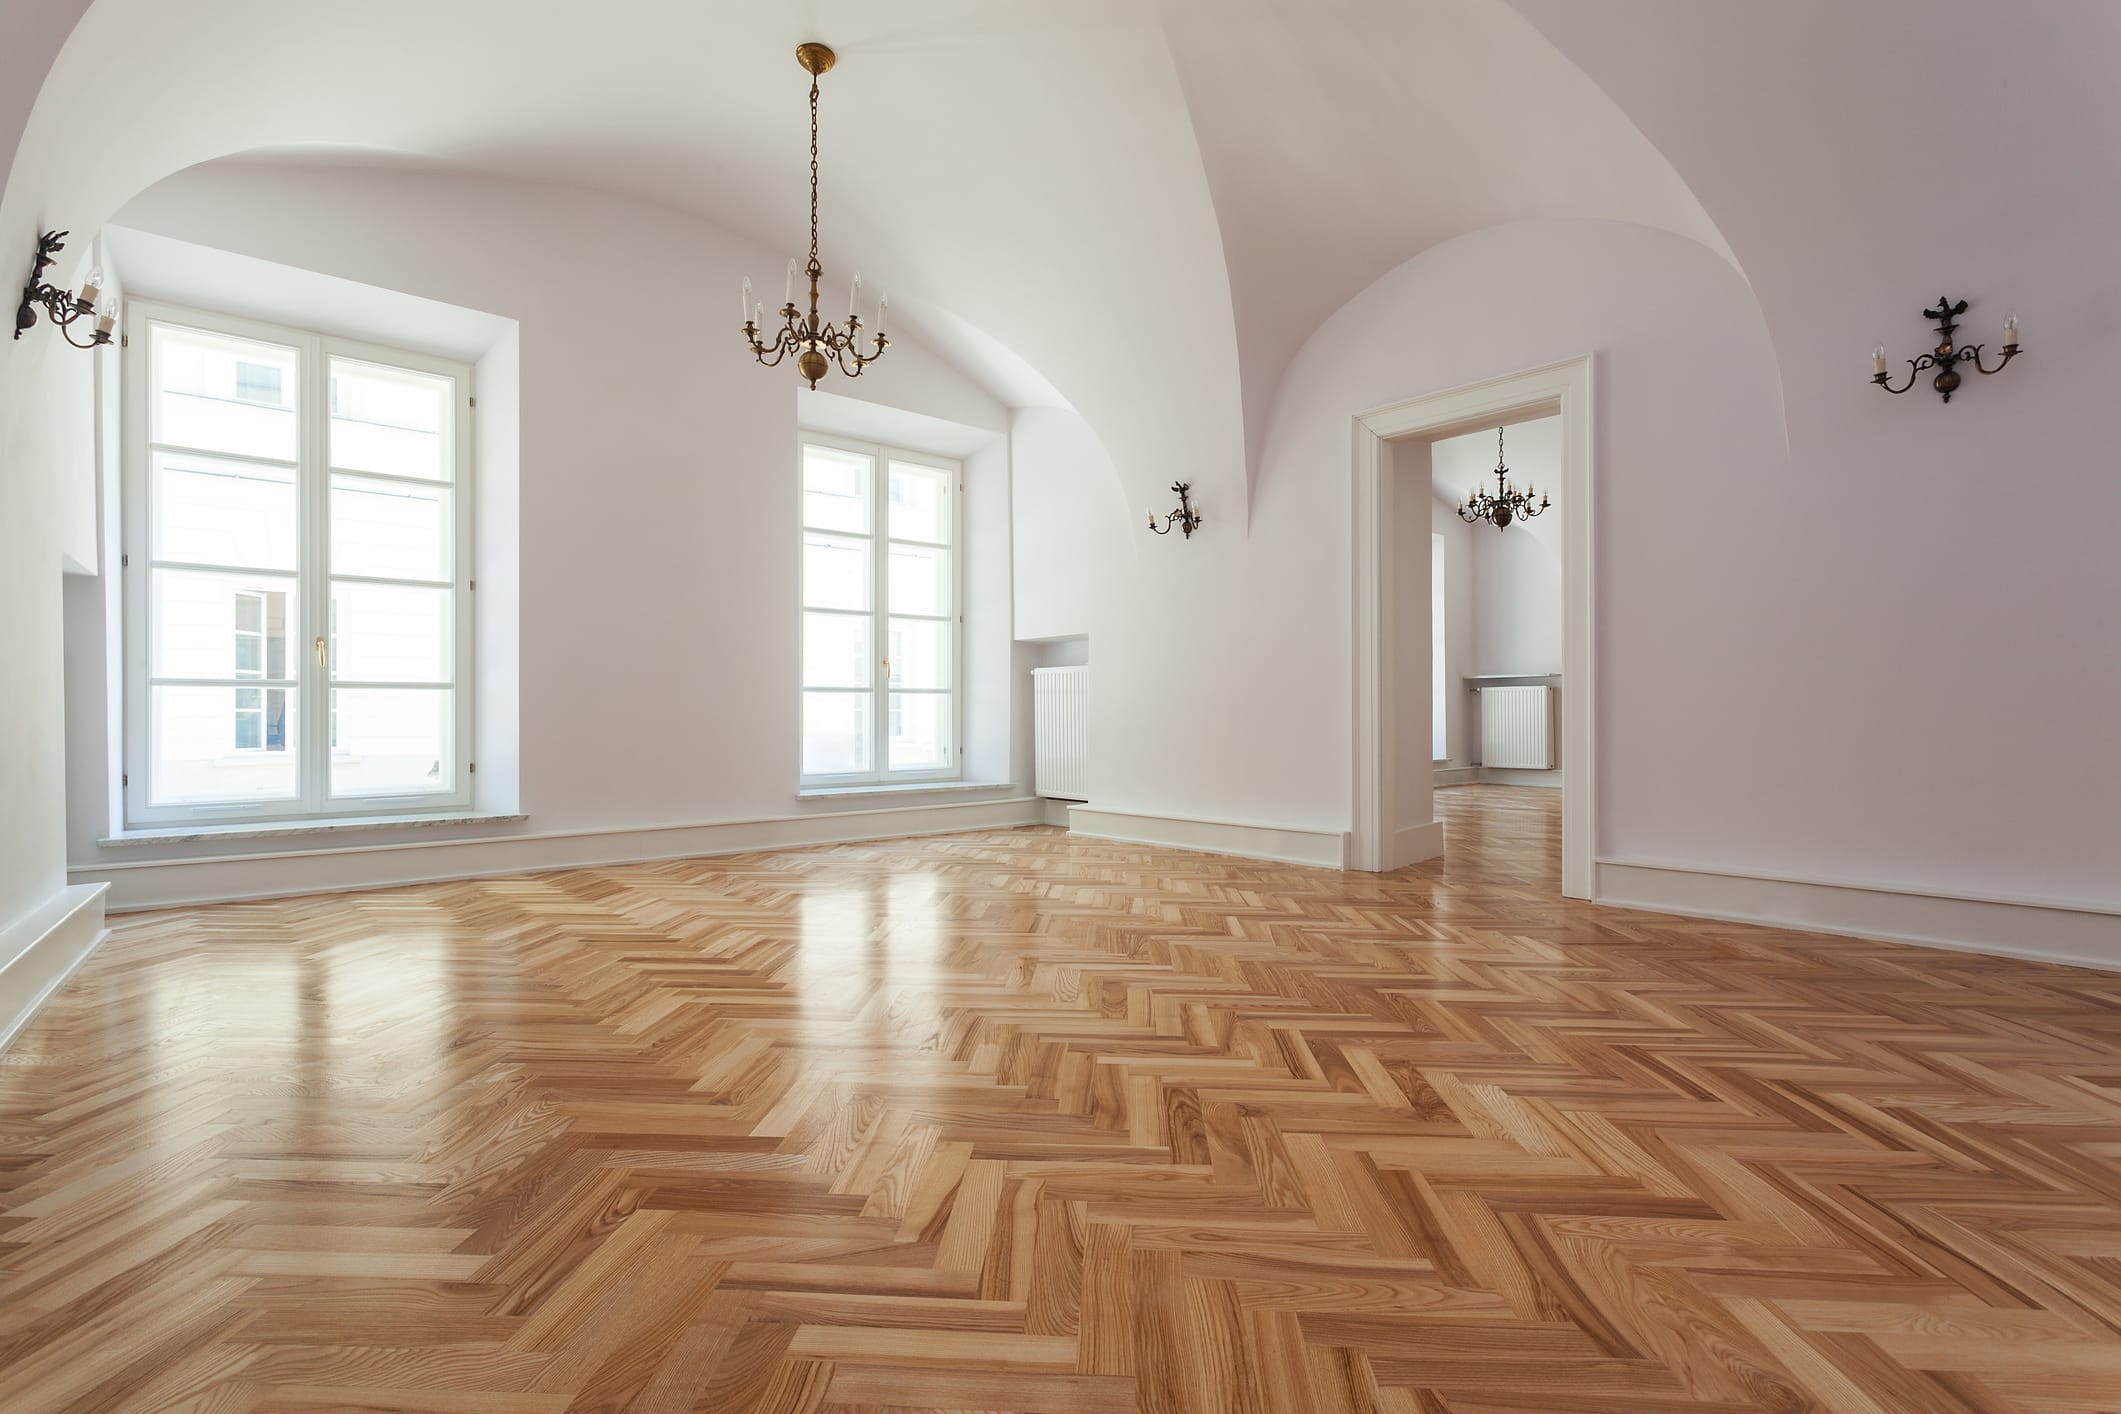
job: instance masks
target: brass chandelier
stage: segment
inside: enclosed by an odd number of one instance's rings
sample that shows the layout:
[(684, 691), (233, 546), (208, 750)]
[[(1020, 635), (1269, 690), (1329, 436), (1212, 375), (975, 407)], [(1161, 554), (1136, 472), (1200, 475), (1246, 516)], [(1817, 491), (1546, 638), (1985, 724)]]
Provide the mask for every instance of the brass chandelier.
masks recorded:
[(794, 301), (795, 260), (789, 260), (783, 307), (778, 311), (784, 322), (769, 344), (760, 337), (765, 324), (765, 306), (754, 301), (750, 278), (744, 279), (742, 293), (743, 334), (759, 363), (772, 368), (794, 353), (799, 376), (814, 390), (835, 362), (848, 377), (859, 377), (867, 365), (881, 357), (891, 343), (883, 331), (888, 298), (879, 298), (872, 353), (862, 353), (858, 310), (862, 279), (857, 271), (851, 285), (848, 315), (843, 325), (822, 320), (819, 313), (819, 286), (823, 271), (818, 256), (818, 78), (833, 67), (837, 56), (827, 45), (812, 42), (797, 46), (797, 62), (812, 76), (809, 99), (811, 133), (810, 154), (810, 245), (807, 265), (808, 313), (803, 316)]
[(1521, 494), (1508, 481), (1508, 469), (1503, 458), (1503, 429), (1498, 427), (1498, 462), (1494, 474), (1498, 483), (1496, 493), (1492, 495), (1477, 489), (1472, 490), (1458, 508), (1460, 518), (1469, 523), (1491, 522), (1499, 531), (1505, 529), (1515, 520), (1525, 520), (1538, 515), (1550, 506), (1548, 499), (1540, 494), (1537, 506), (1532, 504), (1532, 497), (1539, 494), (1530, 483)]

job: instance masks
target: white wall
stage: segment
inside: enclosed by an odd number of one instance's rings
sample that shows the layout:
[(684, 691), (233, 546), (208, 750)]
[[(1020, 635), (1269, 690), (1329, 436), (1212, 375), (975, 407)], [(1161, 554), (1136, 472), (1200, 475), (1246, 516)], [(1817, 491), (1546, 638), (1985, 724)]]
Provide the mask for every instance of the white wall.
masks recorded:
[[(1126, 533), (1130, 509), (1121, 497), (1108, 454), (1090, 426), (1072, 410), (1048, 407), (1017, 409), (1011, 421), (1014, 636), (1031, 641), (1086, 633), (1113, 563), (1131, 560), (1133, 547)], [(1146, 518), (1146, 508), (1131, 513)]]
[(1749, 802), (1781, 793), (1766, 759), (1728, 750), (1723, 719), (1782, 672), (1783, 606), (1731, 575), (1728, 534), (1701, 535), (1694, 507), (1720, 503), (1729, 526), (1746, 524), (1779, 499), (1773, 367), (1765, 333), (1743, 281), (1713, 252), (1676, 236), (1618, 223), (1560, 222), (1502, 227), (1451, 242), (1397, 269), (1326, 321), (1293, 364), (1267, 438), (1254, 517), (1242, 536), (1211, 523), (1189, 544), (1158, 542), (1108, 566), (1112, 606), (1090, 628), (1100, 667), (1094, 717), (1093, 805), (1327, 832), (1346, 829), (1350, 810), (1350, 423), (1356, 411), (1594, 351), (1601, 496), (1600, 663), (1606, 791), (1600, 805), (1601, 846), (1705, 858), (1768, 847), (1796, 851), (1813, 837), (1812, 808), (1792, 792), (1787, 812), (1768, 825)]
[[(1567, 508), (1556, 502), (1534, 519), (1515, 521), (1500, 533), (1486, 524), (1466, 526), (1473, 581), (1469, 590), (1472, 625), (1469, 674), (1559, 674), (1562, 665), (1561, 568), (1562, 526)], [(1508, 427), (1504, 444), (1510, 483), (1521, 491), (1531, 484), (1550, 497), (1560, 490), (1560, 418), (1548, 417)], [(1472, 485), (1492, 494), (1496, 446), (1492, 430), (1440, 440), (1434, 445), (1434, 483), (1439, 496), (1449, 495), (1448, 515)]]
[[(519, 347), (496, 348), (481, 367), (500, 386), (506, 363), (520, 363), (519, 480), (513, 512), (519, 524), (519, 583), (492, 586), (520, 598), (519, 707), (522, 824), (478, 827), (480, 838), (777, 817), (832, 807), (797, 799), (797, 381), (788, 369), (759, 370), (721, 307), (743, 268), (765, 269), (765, 255), (710, 225), (672, 212), (540, 185), (366, 168), (303, 168), (232, 162), (194, 169), (153, 188), (125, 209), (126, 225), (502, 315), (517, 321)], [(1007, 785), (1011, 761), (1007, 413), (976, 386), (907, 339), (859, 382), (835, 385), (848, 401), (947, 415), (993, 448), (967, 460), (966, 525), (985, 548), (968, 559), (968, 665), (979, 655), (979, 762)], [(77, 879), (143, 855), (139, 847), (99, 848), (108, 821), (79, 811), (69, 826)], [(68, 703), (78, 767), (99, 747), (104, 702), (91, 694)], [(656, 289), (642, 318), (610, 320), (604, 290)], [(259, 867), (257, 887), (303, 888), (315, 864)], [(482, 669), (504, 693), (511, 668), (481, 644)], [(183, 845), (185, 854), (261, 852), (257, 840), (220, 847)], [(481, 445), (481, 463), (506, 449)], [(119, 903), (132, 880), (119, 870)]]
[(1475, 673), (1474, 624), (1475, 547), (1474, 528), (1460, 519), (1450, 505), (1432, 499), (1432, 533), (1444, 536), (1445, 612), (1446, 740), (1450, 765), (1466, 766), (1476, 761), (1478, 744), (1477, 700), (1465, 690), (1462, 679)]

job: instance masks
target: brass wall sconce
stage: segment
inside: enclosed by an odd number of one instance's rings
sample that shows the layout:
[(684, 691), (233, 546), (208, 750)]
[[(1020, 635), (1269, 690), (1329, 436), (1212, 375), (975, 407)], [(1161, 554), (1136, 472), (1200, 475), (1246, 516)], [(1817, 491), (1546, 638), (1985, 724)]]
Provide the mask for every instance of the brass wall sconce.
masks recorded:
[(1171, 489), (1178, 494), (1180, 502), (1179, 509), (1165, 516), (1163, 525), (1159, 527), (1153, 507), (1148, 511), (1148, 528), (1158, 535), (1167, 535), (1175, 523), (1188, 539), (1203, 522), (1203, 518), (1191, 506), (1189, 496), (1190, 483), (1174, 482)]
[(1941, 297), (1936, 307), (1923, 310), (1923, 316), (1937, 324), (1938, 343), (1931, 352), (1911, 361), (1906, 381), (1896, 388), (1889, 379), (1885, 346), (1879, 345), (1873, 353), (1873, 382), (1895, 396), (1911, 389), (1920, 373), (1934, 367), (1940, 370), (1931, 382), (1946, 404), (1963, 382), (1957, 366), (1969, 362), (1981, 373), (1988, 376), (2001, 371), (2020, 351), (2020, 328), (2016, 313), (2007, 314), (2004, 325), (2005, 341), (1996, 367), (1989, 367), (1981, 359), (1983, 344), (1956, 347), (1953, 338), (1957, 317), (1968, 309), (1967, 301)]
[[(117, 317), (115, 299), (107, 301), (98, 309), (100, 272), (92, 273), (77, 295), (54, 286), (42, 279), (46, 269), (56, 263), (56, 254), (63, 249), (67, 231), (47, 231), (39, 238), (37, 254), (17, 312), (14, 338), (18, 340), (37, 323), (37, 310), (41, 305), (50, 321), (73, 347), (87, 349), (110, 344)], [(97, 319), (94, 331), (86, 344), (74, 338), (69, 328), (78, 321), (93, 315)]]

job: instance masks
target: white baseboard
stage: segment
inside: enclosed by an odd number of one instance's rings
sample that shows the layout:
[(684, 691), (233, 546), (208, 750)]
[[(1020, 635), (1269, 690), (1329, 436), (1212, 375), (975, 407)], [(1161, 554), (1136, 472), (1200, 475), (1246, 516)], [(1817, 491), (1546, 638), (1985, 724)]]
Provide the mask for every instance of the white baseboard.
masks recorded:
[(1338, 870), (1346, 867), (1346, 836), (1344, 832), (1285, 828), (1153, 815), (1075, 805), (1068, 811), (1071, 833), (1086, 837), (1268, 860)]
[(1004, 828), (1043, 822), (1042, 802), (1029, 796), (1001, 800), (939, 803), (712, 822), (500, 835), (466, 839), (401, 841), (235, 855), (117, 861), (69, 870), (74, 881), (106, 881), (111, 888), (107, 909), (118, 912), (166, 906), (294, 896), (550, 870), (743, 853), (803, 846)]
[(1468, 765), (1462, 766), (1438, 765), (1433, 769), (1434, 785), (1439, 788), (1474, 783), (1479, 779), (1480, 767)]
[(1394, 832), (1387, 842), (1387, 857), (1382, 864), (1386, 871), (1394, 870), (1442, 856), (1446, 848), (1444, 824), (1439, 820), (1432, 820), (1424, 824), (1403, 828)]
[(1605, 860), (1598, 863), (1596, 895), (1598, 903), (1679, 915), (1737, 921), (2106, 970), (2121, 970), (2121, 908), (2079, 901), (1954, 897), (1885, 886), (1720, 872), (1689, 866)]
[(106, 884), (69, 885), (46, 904), (0, 933), (0, 1050), (4, 1050), (37, 1011), (109, 934), (104, 924)]
[(1479, 783), (1520, 786), (1559, 790), (1565, 786), (1564, 773), (1558, 769), (1528, 769), (1479, 767), (1477, 778)]
[(1069, 823), (1069, 810), (1082, 803), (1058, 798), (1044, 798), (1039, 802), (1043, 808), (1042, 823), (1066, 828)]

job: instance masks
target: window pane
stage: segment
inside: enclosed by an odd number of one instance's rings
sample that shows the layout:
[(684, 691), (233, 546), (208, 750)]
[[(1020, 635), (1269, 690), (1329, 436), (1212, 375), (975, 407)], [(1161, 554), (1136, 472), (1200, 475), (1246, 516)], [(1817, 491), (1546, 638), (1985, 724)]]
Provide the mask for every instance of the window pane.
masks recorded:
[(166, 452), (152, 453), (152, 555), (158, 559), (292, 571), (296, 568), (297, 503), (295, 469)]
[(334, 688), (333, 692), (330, 788), (333, 796), (439, 793), (455, 788), (452, 754), (454, 692), (447, 689)]
[(873, 659), (870, 644), (870, 618), (842, 614), (806, 613), (804, 633), (804, 686), (859, 688), (870, 684), (869, 666)]
[(889, 631), (890, 688), (944, 689), (952, 685), (949, 678), (951, 625), (947, 621), (892, 619)]
[(889, 697), (889, 769), (894, 771), (911, 770), (941, 770), (951, 766), (949, 721), (951, 697), (947, 694), (893, 694)]
[(869, 695), (857, 692), (810, 692), (804, 694), (802, 771), (807, 775), (830, 775), (870, 771)]
[(445, 486), (425, 486), (346, 475), (333, 475), (331, 495), (331, 569), (337, 574), (406, 579), (444, 580), (450, 577), (453, 490)]
[(149, 672), (159, 678), (291, 677), (294, 625), (298, 622), (294, 578), (157, 569), (150, 571)]
[(330, 666), (335, 680), (374, 682), (450, 682), (451, 596), (450, 590), (336, 582), (332, 585)]
[(870, 542), (811, 532), (804, 536), (804, 602), (807, 607), (864, 610), (870, 608)]
[(943, 470), (909, 463), (891, 462), (889, 470), (889, 532), (890, 537), (946, 543), (951, 539), (948, 509), (950, 474)]
[(804, 524), (809, 527), (867, 534), (870, 528), (868, 497), (871, 462), (867, 456), (826, 447), (804, 446)]
[(897, 614), (943, 615), (949, 611), (949, 552), (945, 549), (893, 544), (889, 548), (888, 589), (888, 610)]
[(334, 468), (440, 480), (452, 477), (453, 380), (446, 377), (341, 358), (330, 359), (330, 462)]
[(248, 802), (296, 797), (298, 786), (296, 692), (286, 689), (175, 686), (149, 688), (149, 731), (151, 803), (156, 805)]
[(296, 349), (161, 323), (151, 324), (153, 364), (152, 440), (218, 452), (291, 461), (297, 458), (298, 422), (295, 406), (299, 379), (299, 357)]

